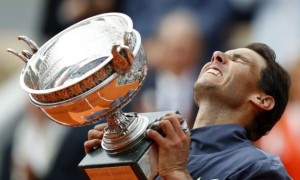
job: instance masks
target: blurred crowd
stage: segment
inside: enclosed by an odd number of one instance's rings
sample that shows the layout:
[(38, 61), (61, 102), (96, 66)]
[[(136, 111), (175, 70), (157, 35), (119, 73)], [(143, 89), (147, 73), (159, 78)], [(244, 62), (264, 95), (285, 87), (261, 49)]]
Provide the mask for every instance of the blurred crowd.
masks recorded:
[[(132, 17), (134, 28), (141, 34), (144, 47), (147, 55), (148, 73), (143, 88), (129, 105), (125, 107), (124, 111), (146, 112), (169, 110), (178, 110), (187, 120), (191, 128), (197, 112), (193, 98), (193, 85), (203, 64), (210, 60), (210, 57), (215, 50), (224, 51), (233, 48), (242, 47), (251, 42), (262, 42), (267, 44), (275, 50), (278, 62), (291, 73), (292, 83), (290, 102), (281, 120), (271, 132), (257, 143), (259, 147), (280, 156), (289, 173), (295, 180), (300, 179), (300, 145), (297, 141), (300, 137), (300, 69), (300, 1), (296, 0), (198, 0), (153, 0), (149, 1), (133, 0), (44, 0), (36, 5), (37, 11), (33, 39), (42, 44), (59, 32), (78, 21), (94, 15), (109, 12), (122, 12)], [(2, 54), (3, 50), (0, 55), (0, 110), (2, 118), (0, 118), (0, 179), (22, 180), (45, 179), (84, 179), (76, 166), (84, 156), (83, 143), (86, 139), (87, 131), (92, 127), (70, 128), (61, 126), (51, 121), (38, 109), (29, 103), (25, 93), (20, 93), (18, 81), (22, 63), (12, 67), (10, 61), (17, 61), (15, 57)], [(0, 26), (1, 37), (8, 31), (21, 33)], [(19, 47), (16, 42), (5, 44), (1, 43), (1, 47)], [(16, 15), (10, 13), (10, 19), (0, 19), (2, 21), (14, 21), (14, 18), (21, 18)], [(0, 2), (0, 6), (5, 7), (9, 0)], [(12, 40), (21, 34), (13, 34)], [(33, 5), (38, 3), (35, 1), (29, 1)]]

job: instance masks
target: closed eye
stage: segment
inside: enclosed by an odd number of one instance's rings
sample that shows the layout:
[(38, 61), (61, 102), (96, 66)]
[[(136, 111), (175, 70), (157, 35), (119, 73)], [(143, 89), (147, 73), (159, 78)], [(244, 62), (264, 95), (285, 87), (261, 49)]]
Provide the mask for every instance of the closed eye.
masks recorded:
[(248, 66), (251, 70), (251, 72), (254, 72), (253, 66), (247, 58), (239, 54), (233, 54), (232, 56), (232, 60), (235, 62), (237, 62)]
[(244, 63), (249, 63), (249, 60), (243, 56), (239, 54), (233, 54), (232, 59), (234, 61), (239, 61), (239, 60)]

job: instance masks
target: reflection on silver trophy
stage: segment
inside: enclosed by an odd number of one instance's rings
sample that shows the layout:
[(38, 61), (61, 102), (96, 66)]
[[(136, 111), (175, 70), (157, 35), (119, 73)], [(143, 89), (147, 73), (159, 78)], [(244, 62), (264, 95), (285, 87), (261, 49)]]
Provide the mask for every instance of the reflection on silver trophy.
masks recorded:
[(140, 34), (134, 29), (131, 19), (126, 15), (119, 13), (107, 13), (88, 18), (66, 29), (52, 38), (39, 48), (33, 41), (24, 36), (19, 36), (19, 40), (23, 41), (29, 45), (31, 51), (23, 50), (20, 54), (11, 48), (7, 50), (17, 56), (26, 63), (20, 77), (20, 85), (28, 93), (33, 104), (39, 107), (51, 119), (63, 125), (73, 127), (85, 125), (105, 118), (109, 122), (105, 130), (101, 148), (88, 154), (79, 165), (79, 166), (89, 179), (108, 179), (116, 177), (120, 179), (146, 179), (150, 172), (149, 151), (152, 142), (144, 138), (144, 131), (158, 118), (162, 116), (167, 112), (145, 113), (141, 114), (133, 113), (123, 113), (120, 109), (128, 103), (140, 89), (145, 79), (147, 73), (146, 58), (141, 42)]

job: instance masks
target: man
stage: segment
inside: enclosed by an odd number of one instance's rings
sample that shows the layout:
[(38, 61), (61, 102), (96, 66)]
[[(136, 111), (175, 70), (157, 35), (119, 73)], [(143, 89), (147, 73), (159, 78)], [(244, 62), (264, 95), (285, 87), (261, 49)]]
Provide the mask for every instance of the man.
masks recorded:
[[(279, 158), (262, 151), (252, 145), (251, 141), (255, 141), (270, 131), (274, 125), (280, 118), (287, 104), (290, 84), (290, 80), (289, 76), (283, 68), (275, 62), (275, 53), (266, 45), (259, 43), (249, 44), (246, 48), (241, 48), (228, 51), (224, 53), (218, 51), (213, 54), (211, 61), (203, 67), (197, 80), (194, 85), (194, 98), (199, 110), (191, 134), (182, 131), (179, 124), (182, 119), (180, 115), (169, 114), (161, 118), (160, 126), (164, 132), (164, 136), (153, 130), (147, 130), (147, 137), (153, 139), (157, 147), (154, 147), (152, 159), (154, 164), (152, 169), (157, 170), (157, 172), (162, 179), (205, 179), (290, 179), (285, 170)], [(102, 135), (103, 125), (99, 125), (89, 132), (89, 141), (85, 141), (85, 149), (87, 153), (93, 146), (99, 146)]]

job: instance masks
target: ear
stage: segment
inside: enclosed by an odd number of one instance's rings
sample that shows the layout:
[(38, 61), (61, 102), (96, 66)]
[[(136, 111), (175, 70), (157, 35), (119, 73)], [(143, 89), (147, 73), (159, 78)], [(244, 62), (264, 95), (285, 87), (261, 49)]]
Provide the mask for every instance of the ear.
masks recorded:
[(272, 110), (275, 105), (275, 101), (273, 97), (269, 95), (263, 94), (259, 94), (257, 95), (252, 97), (250, 100), (254, 105), (256, 108), (266, 111)]

